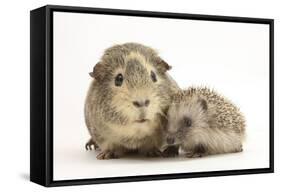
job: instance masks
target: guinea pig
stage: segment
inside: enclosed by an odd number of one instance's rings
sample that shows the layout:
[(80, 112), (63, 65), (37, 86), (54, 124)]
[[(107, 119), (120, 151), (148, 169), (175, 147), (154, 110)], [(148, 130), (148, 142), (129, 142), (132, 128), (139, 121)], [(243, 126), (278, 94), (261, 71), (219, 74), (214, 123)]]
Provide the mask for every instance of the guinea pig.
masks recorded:
[(168, 147), (164, 150), (163, 155), (167, 157), (175, 156), (179, 154), (179, 147), (184, 152), (186, 157), (200, 157), (208, 155), (225, 153), (240, 152), (242, 151), (242, 145), (245, 135), (245, 118), (237, 107), (227, 99), (214, 91), (207, 88), (195, 87), (188, 88), (190, 89), (180, 91), (173, 95), (171, 103), (168, 112), (168, 121), (164, 136)]
[(171, 100), (171, 95), (179, 89), (174, 80), (165, 72), (171, 68), (163, 59), (161, 59), (153, 48), (136, 43), (124, 43), (126, 44), (116, 45), (106, 49), (101, 59), (94, 67), (90, 75), (93, 79), (89, 88), (85, 104), (85, 121), (90, 134), (91, 138), (86, 144), (86, 148), (90, 150), (92, 145), (101, 152), (97, 155), (97, 159), (104, 159), (117, 158), (128, 152), (135, 151), (150, 157), (161, 155), (160, 148), (163, 143), (163, 128), (166, 122), (165, 116)]

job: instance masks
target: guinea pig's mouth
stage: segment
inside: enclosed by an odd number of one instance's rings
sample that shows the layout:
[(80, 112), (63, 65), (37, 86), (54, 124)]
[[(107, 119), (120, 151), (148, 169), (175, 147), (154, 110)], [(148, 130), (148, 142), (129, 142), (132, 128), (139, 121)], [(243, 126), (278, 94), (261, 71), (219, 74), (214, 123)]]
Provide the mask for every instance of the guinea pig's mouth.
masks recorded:
[(148, 121), (148, 119), (139, 119), (134, 121), (137, 123), (144, 123)]

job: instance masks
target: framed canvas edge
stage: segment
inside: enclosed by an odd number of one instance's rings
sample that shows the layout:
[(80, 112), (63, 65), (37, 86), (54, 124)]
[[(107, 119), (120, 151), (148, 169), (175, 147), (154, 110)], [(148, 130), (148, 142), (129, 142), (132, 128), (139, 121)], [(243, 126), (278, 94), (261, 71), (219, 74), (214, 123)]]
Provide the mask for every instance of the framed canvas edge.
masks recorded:
[(130, 176), (114, 177), (98, 178), (82, 179), (64, 180), (52, 181), (46, 186), (51, 187), (63, 186), (74, 185), (78, 185), (99, 184), (114, 183), (133, 182), (161, 180), (183, 179), (195, 178), (208, 177), (232, 176), (244, 175), (255, 174), (270, 173), (274, 173), (274, 170), (271, 168), (259, 168), (255, 169), (248, 169), (234, 170), (218, 171), (198, 172), (182, 173), (166, 174), (150, 175)]
[[(45, 37), (46, 44), (45, 49), (45, 82), (40, 83), (45, 84), (46, 92), (45, 108), (46, 112), (46, 123), (44, 128), (45, 138), (45, 146), (42, 146), (46, 149), (45, 160), (46, 164), (44, 168), (45, 177), (42, 182), (38, 182), (31, 179), (34, 182), (48, 187), (72, 185), (99, 184), (106, 183), (132, 182), (137, 181), (162, 180), (165, 179), (178, 179), (191, 178), (204, 177), (221, 176), (240, 175), (264, 173), (274, 173), (274, 19), (239, 17), (225, 16), (192, 14), (180, 13), (158, 12), (131, 10), (97, 8), (81, 7), (65, 6), (51, 5), (47, 5), (38, 9), (44, 9), (45, 11), (46, 32)], [(89, 13), (112, 15), (139, 16), (145, 17), (170, 18), (178, 19), (201, 20), (213, 21), (230, 22), (255, 23), (258, 24), (269, 24), (270, 45), (269, 46), (270, 54), (269, 59), (270, 77), (269, 81), (270, 85), (270, 111), (270, 141), (269, 168), (242, 169), (238, 170), (230, 170), (184, 173), (168, 174), (148, 175), (132, 176), (82, 179), (64, 180), (54, 180), (53, 177), (53, 103), (53, 27), (53, 14), (55, 11), (62, 12)], [(31, 117), (35, 115), (31, 113)], [(30, 156), (35, 155), (30, 153)]]
[(47, 137), (46, 132), (46, 100), (45, 96), (47, 89), (46, 91), (45, 81), (47, 78), (45, 69), (47, 65), (46, 60), (47, 53), (46, 44), (47, 41), (46, 36), (46, 11), (45, 6), (37, 9), (30, 11), (30, 181), (37, 183), (41, 185), (46, 185), (46, 178), (48, 177), (46, 173), (47, 168), (46, 165), (47, 158), (46, 150), (48, 146), (46, 142)]

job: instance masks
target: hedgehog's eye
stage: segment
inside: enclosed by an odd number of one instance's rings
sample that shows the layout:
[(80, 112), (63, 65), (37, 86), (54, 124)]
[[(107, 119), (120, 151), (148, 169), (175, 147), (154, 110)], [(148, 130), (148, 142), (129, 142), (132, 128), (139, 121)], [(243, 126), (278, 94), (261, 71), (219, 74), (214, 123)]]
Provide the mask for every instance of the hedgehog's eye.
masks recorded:
[(192, 123), (192, 122), (191, 118), (187, 117), (186, 116), (183, 120), (184, 125), (187, 127), (191, 127)]
[(156, 82), (157, 80), (156, 74), (155, 74), (152, 70), (150, 75), (153, 82)]
[(115, 85), (117, 86), (121, 86), (123, 82), (123, 75), (122, 74), (118, 74), (115, 78)]

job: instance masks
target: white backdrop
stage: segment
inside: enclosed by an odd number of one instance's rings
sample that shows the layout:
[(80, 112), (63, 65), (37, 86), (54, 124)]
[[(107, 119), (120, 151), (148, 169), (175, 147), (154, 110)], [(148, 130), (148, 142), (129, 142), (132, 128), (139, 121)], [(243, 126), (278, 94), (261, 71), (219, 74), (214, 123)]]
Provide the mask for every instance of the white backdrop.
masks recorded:
[[(278, 82), (281, 82), (280, 53), (280, 40), (281, 27), (280, 22), (281, 18), (280, 7), (280, 2), (273, 0), (263, 0), (259, 1), (249, 0), (232, 0), (228, 1), (222, 0), (206, 0), (188, 1), (184, 0), (162, 1), (160, 4), (159, 1), (144, 0), (140, 1), (122, 0), (87, 0), (83, 1), (69, 0), (28, 0), (26, 1), (14, 0), (2, 2), (0, 9), (1, 28), (0, 33), (1, 68), (0, 75), (1, 94), (0, 98), (1, 131), (0, 138), (1, 160), (0, 169), (1, 191), (12, 191), (10, 190), (31, 191), (78, 191), (84, 192), (95, 191), (134, 191), (138, 192), (149, 191), (155, 191), (168, 192), (177, 190), (202, 191), (227, 191), (231, 192), (244, 191), (266, 191), (280, 188), (281, 171), (280, 160), (281, 162), (280, 150), (281, 140), (279, 139), (281, 122), (279, 117), (281, 114), (281, 105), (280, 101), (281, 95), (281, 90)], [(275, 22), (275, 115), (275, 174), (263, 174), (204, 178), (139, 182), (112, 184), (63, 187), (48, 189), (28, 181), (29, 179), (29, 10), (45, 5), (46, 4), (57, 4), (79, 6), (101, 7), (125, 9), (147, 10), (222, 15), (274, 18)]]
[[(269, 167), (269, 25), (240, 23), (185, 20), (101, 15), (73, 13), (55, 12), (54, 17), (54, 180), (137, 175), (143, 175), (222, 170), (256, 168), (264, 168)], [(247, 124), (247, 140), (245, 144), (243, 153), (212, 156), (200, 159), (173, 158), (169, 159), (142, 159), (138, 158), (130, 159), (123, 158), (105, 161), (97, 160), (94, 152), (85, 152), (84, 145), (90, 137), (84, 122), (83, 108), (86, 94), (91, 78), (88, 74), (96, 64), (106, 48), (117, 43), (136, 42), (148, 45), (158, 50), (161, 57), (172, 66), (170, 74), (182, 88), (192, 85), (204, 85), (215, 89), (229, 98), (240, 107), (246, 118)]]

